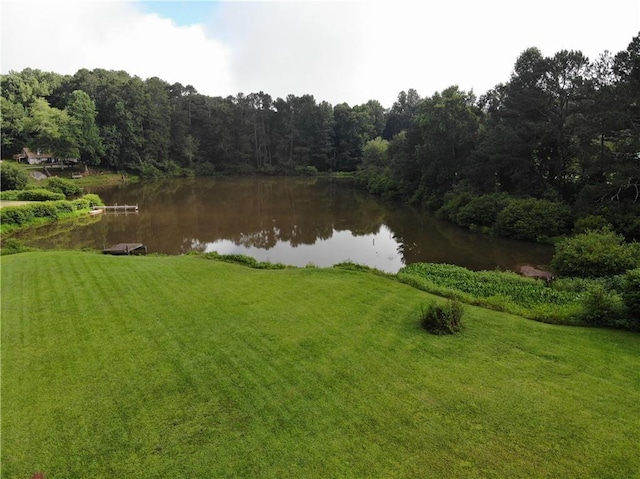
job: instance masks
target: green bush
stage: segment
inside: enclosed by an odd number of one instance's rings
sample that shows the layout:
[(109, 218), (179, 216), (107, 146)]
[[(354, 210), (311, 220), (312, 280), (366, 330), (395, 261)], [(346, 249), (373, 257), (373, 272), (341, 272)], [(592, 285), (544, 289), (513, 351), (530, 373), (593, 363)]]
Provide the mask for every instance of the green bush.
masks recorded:
[(13, 164), (5, 162), (0, 163), (0, 190), (21, 190), (25, 188), (28, 182), (28, 175), (25, 170)]
[(574, 225), (573, 232), (574, 234), (578, 234), (585, 233), (590, 230), (599, 230), (605, 228), (612, 229), (611, 225), (604, 216), (594, 215), (590, 215), (577, 219)]
[(287, 266), (281, 263), (259, 262), (254, 258), (246, 255), (238, 254), (233, 254), (221, 255), (217, 252), (205, 253), (205, 257), (209, 259), (214, 259), (246, 266), (256, 269), (285, 269)]
[(194, 167), (194, 171), (196, 176), (212, 176), (216, 174), (216, 170), (214, 165), (210, 163), (196, 163)]
[(90, 207), (99, 206), (105, 205), (104, 204), (104, 203), (100, 197), (96, 194), (94, 194), (90, 193), (85, 195), (81, 198), (79, 199), (83, 199), (88, 202)]
[(636, 268), (626, 272), (624, 279), (625, 282), (622, 294), (622, 298), (627, 310), (627, 315), (630, 321), (629, 325), (631, 329), (638, 330), (640, 329), (640, 268)]
[(622, 274), (629, 269), (640, 267), (640, 256), (637, 243), (629, 244), (624, 243), (624, 237), (606, 229), (590, 231), (567, 238), (556, 244), (555, 251), (551, 264), (553, 270), (559, 275), (581, 277), (601, 277)]
[(88, 209), (91, 207), (91, 203), (86, 197), (82, 197), (72, 200), (71, 202), (76, 210)]
[(58, 218), (58, 208), (54, 202), (47, 202), (43, 203), (39, 203), (25, 206), (31, 209), (35, 218), (50, 218), (54, 219)]
[(23, 201), (49, 201), (64, 200), (66, 196), (62, 193), (52, 191), (44, 189), (35, 189), (33, 190), (23, 190), (19, 196), (19, 199)]
[(580, 319), (587, 324), (595, 326), (617, 326), (621, 325), (624, 314), (624, 304), (620, 295), (613, 291), (606, 289), (602, 284), (592, 284), (582, 298), (582, 304), (583, 310)]
[(61, 201), (53, 202), (52, 204), (56, 209), (57, 212), (62, 214), (67, 213), (71, 213), (77, 210), (73, 202), (64, 200), (66, 201)]
[(436, 215), (440, 218), (455, 222), (456, 220), (456, 216), (460, 210), (470, 202), (474, 197), (469, 191), (452, 191), (444, 195), (444, 204), (437, 210)]
[(139, 173), (142, 178), (149, 179), (154, 179), (163, 178), (167, 177), (166, 173), (165, 173), (156, 167), (151, 164), (147, 163), (142, 163), (139, 168)]
[(318, 174), (318, 169), (314, 166), (296, 166), (294, 169), (296, 175), (303, 176), (314, 176)]
[(83, 190), (76, 184), (70, 180), (56, 177), (48, 178), (46, 187), (48, 190), (63, 194), (65, 197), (69, 197), (81, 194)]
[(371, 193), (382, 196), (387, 199), (397, 198), (399, 195), (399, 187), (392, 177), (392, 170), (388, 167), (379, 167), (371, 166), (366, 168), (362, 168), (357, 171), (354, 177), (357, 184), (364, 189)]
[(33, 220), (34, 216), (33, 210), (26, 206), (11, 206), (0, 209), (0, 223), (4, 224), (15, 225), (23, 225), (28, 223)]
[(66, 199), (63, 194), (54, 192), (46, 189), (29, 189), (25, 190), (2, 191), (1, 200), (12, 201), (53, 201)]
[(421, 326), (432, 334), (441, 335), (455, 334), (463, 330), (463, 326), (462, 318), (464, 313), (464, 306), (459, 301), (453, 300), (449, 300), (443, 305), (437, 305), (433, 303), (429, 304), (427, 308), (421, 311)]
[(0, 200), (7, 201), (17, 201), (18, 199), (18, 194), (23, 190), (8, 190), (4, 191), (0, 191)]
[(495, 193), (472, 198), (469, 202), (462, 206), (454, 216), (455, 222), (464, 227), (479, 226), (491, 226), (496, 222), (498, 214), (509, 202), (509, 196), (501, 193)]
[(499, 235), (527, 241), (541, 241), (548, 238), (568, 233), (571, 216), (570, 208), (562, 203), (531, 198), (525, 199), (511, 199), (507, 205), (501, 210), (497, 216), (494, 228), (495, 232)]

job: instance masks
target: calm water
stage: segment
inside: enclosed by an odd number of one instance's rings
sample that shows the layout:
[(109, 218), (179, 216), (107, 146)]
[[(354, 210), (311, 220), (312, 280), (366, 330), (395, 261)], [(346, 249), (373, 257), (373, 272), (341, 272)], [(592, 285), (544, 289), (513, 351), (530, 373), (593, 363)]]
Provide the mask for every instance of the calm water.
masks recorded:
[(332, 178), (198, 178), (128, 184), (97, 191), (107, 204), (139, 204), (138, 214), (108, 214), (84, 219), (80, 222), (48, 225), (18, 236), (28, 244), (45, 248), (99, 249), (121, 242), (143, 242), (151, 253), (180, 254), (192, 251), (247, 254), (259, 260), (302, 266), (310, 264), (329, 266), (347, 260), (395, 273), (404, 265), (415, 262), (446, 262), (474, 269), (515, 269), (518, 264), (548, 264), (553, 251), (550, 247), (494, 238), (469, 232), (405, 205), (384, 202), (356, 189), (349, 180)]

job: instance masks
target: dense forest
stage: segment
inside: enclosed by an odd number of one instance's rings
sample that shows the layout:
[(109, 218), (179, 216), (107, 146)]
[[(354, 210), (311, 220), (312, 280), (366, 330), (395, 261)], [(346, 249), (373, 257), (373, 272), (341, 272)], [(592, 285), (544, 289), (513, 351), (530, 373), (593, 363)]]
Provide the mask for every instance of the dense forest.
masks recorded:
[[(158, 78), (141, 79), (122, 71), (80, 70), (73, 77), (30, 69), (1, 75), (2, 113), (2, 157), (9, 157), (25, 146), (45, 149), (62, 158), (80, 158), (81, 162), (150, 177), (221, 174), (309, 174), (332, 171), (354, 171), (359, 184), (371, 192), (424, 205), (467, 227), (492, 228), (499, 233), (534, 240), (543, 228), (549, 236), (565, 233), (579, 221), (585, 226), (611, 226), (628, 239), (640, 239), (640, 35), (633, 38), (627, 49), (614, 54), (605, 52), (592, 62), (579, 51), (561, 51), (547, 58), (536, 48), (528, 48), (516, 60), (511, 78), (480, 96), (453, 86), (422, 99), (414, 89), (402, 92), (389, 110), (375, 100), (353, 106), (343, 103), (334, 106), (308, 95), (274, 99), (263, 92), (224, 97), (202, 96), (191, 85), (170, 84)], [(514, 234), (514, 224), (537, 207), (549, 221), (529, 234)]]

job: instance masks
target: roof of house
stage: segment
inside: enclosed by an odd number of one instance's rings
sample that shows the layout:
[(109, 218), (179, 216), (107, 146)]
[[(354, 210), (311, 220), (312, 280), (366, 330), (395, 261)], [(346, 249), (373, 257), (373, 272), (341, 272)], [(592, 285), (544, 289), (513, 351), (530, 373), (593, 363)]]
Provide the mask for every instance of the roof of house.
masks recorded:
[(25, 147), (24, 147), (22, 151), (22, 156), (31, 159), (35, 159), (52, 158), (53, 154), (49, 152), (37, 153), (39, 152), (32, 152), (29, 148)]

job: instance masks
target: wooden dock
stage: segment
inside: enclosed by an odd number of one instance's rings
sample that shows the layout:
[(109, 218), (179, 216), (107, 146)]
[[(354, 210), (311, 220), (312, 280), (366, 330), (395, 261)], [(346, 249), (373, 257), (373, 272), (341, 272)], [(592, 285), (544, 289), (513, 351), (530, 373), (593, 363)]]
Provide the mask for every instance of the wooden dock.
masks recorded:
[(138, 204), (132, 205), (120, 205), (116, 204), (114, 205), (109, 205), (101, 206), (98, 208), (104, 209), (105, 212), (137, 212), (138, 210)]
[(114, 204), (116, 205), (111, 205), (95, 206), (88, 214), (94, 215), (102, 213), (113, 213), (138, 214), (138, 204), (132, 205), (122, 205)]
[(115, 245), (108, 248), (103, 249), (103, 254), (118, 255), (140, 255), (138, 254), (147, 255), (147, 248), (145, 244), (139, 243), (120, 243)]

